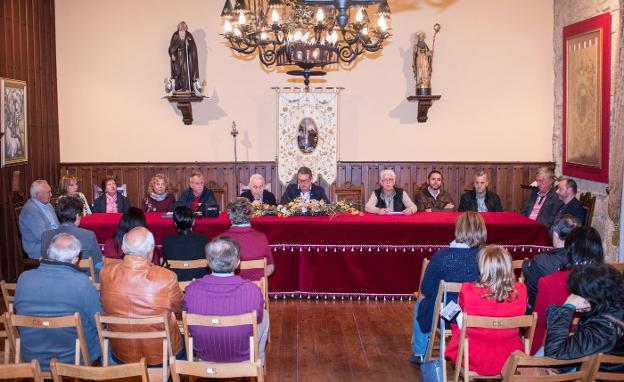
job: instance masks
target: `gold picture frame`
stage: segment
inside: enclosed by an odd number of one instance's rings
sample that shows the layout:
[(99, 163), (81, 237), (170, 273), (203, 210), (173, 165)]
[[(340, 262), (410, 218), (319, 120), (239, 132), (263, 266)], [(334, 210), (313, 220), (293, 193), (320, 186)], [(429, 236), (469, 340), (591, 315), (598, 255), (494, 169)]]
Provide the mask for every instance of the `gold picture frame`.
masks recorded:
[(1, 166), (25, 163), (28, 161), (28, 148), (27, 97), (27, 85), (25, 81), (4, 78), (0, 78), (0, 132), (2, 133), (1, 144)]

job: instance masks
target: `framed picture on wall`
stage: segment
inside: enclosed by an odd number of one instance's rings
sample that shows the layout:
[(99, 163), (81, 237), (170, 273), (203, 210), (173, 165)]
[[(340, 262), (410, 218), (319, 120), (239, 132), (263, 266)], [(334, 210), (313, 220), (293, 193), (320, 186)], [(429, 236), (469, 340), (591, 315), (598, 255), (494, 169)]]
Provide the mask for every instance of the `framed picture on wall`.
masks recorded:
[(0, 131), (2, 132), (1, 159), (2, 166), (27, 162), (28, 158), (27, 123), (27, 89), (26, 82), (17, 80), (0, 78)]
[(563, 116), (562, 169), (563, 175), (570, 176), (608, 183), (609, 159), (610, 71), (611, 14), (607, 13), (564, 27), (563, 32)]

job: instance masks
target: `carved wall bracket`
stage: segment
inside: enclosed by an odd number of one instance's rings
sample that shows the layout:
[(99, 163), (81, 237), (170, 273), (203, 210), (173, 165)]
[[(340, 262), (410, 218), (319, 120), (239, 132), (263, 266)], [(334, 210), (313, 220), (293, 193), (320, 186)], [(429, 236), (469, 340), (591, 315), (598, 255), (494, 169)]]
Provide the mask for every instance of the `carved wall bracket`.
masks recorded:
[(411, 102), (418, 102), (418, 115), (417, 119), (419, 123), (423, 123), (427, 121), (428, 117), (427, 115), (429, 109), (432, 105), (434, 100), (439, 100), (441, 97), (441, 95), (418, 95), (414, 96), (410, 96), (406, 99)]
[(182, 112), (183, 119), (184, 125), (191, 125), (193, 121), (192, 106), (192, 102), (201, 102), (205, 98), (209, 98), (205, 96), (198, 96), (194, 94), (190, 93), (178, 94), (180, 93), (173, 93), (173, 95), (164, 97), (170, 101), (168, 102), (176, 103), (178, 109)]

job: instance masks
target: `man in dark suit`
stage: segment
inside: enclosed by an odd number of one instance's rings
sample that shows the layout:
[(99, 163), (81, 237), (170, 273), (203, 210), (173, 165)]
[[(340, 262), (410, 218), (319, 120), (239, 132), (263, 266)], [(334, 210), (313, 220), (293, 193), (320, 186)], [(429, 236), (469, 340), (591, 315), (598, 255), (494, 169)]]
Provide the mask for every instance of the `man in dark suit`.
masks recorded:
[(479, 171), (474, 174), (474, 187), (472, 191), (466, 191), (461, 197), (460, 203), (458, 211), (461, 212), (469, 211), (482, 212), (503, 212), (503, 208), (499, 197), (495, 192), (491, 191), (487, 188), (489, 184), (487, 172)]
[(297, 198), (303, 198), (307, 200), (322, 200), (326, 203), (329, 203), (329, 200), (325, 193), (324, 189), (322, 187), (312, 184), (312, 171), (306, 166), (299, 168), (297, 175), (297, 184), (290, 184), (286, 189), (281, 199), (280, 203), (284, 205)]
[(578, 199), (576, 199), (577, 185), (573, 179), (565, 178), (559, 181), (556, 193), (563, 204), (556, 214), (556, 218), (566, 215), (571, 215), (579, 219), (582, 225), (584, 225), (586, 220), (586, 211)]
[(95, 232), (81, 228), (79, 228), (83, 206), (81, 200), (76, 197), (68, 196), (59, 199), (55, 209), (56, 214), (61, 224), (59, 228), (53, 229), (43, 232), (41, 239), (41, 255), (44, 257), (52, 241), (55, 236), (61, 233), (69, 234), (75, 237), (81, 244), (81, 259), (91, 258), (93, 261), (97, 273), (102, 266), (102, 252), (96, 238)]
[(257, 201), (262, 204), (277, 205), (276, 199), (273, 193), (265, 189), (265, 178), (260, 174), (252, 174), (249, 181), (248, 189), (242, 192), (240, 196), (246, 198), (251, 202)]
[(549, 230), (555, 218), (556, 213), (563, 204), (559, 199), (553, 186), (554, 180), (554, 174), (552, 169), (547, 167), (540, 167), (536, 173), (535, 180), (537, 184), (537, 188), (530, 193), (529, 197), (521, 211), (522, 215), (526, 216), (533, 220), (541, 222)]
[(214, 193), (209, 189), (205, 187), (204, 175), (199, 172), (193, 172), (189, 180), (189, 188), (183, 191), (180, 197), (176, 202), (175, 206), (186, 206), (190, 208), (196, 213), (203, 202), (209, 202), (217, 204)]

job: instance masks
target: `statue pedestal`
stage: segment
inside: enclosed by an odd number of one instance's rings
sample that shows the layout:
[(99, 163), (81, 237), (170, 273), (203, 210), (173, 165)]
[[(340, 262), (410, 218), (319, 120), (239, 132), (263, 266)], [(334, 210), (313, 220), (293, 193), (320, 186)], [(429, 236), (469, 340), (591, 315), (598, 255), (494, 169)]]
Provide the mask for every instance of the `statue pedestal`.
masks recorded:
[(169, 102), (176, 103), (178, 109), (182, 112), (183, 119), (184, 125), (191, 125), (193, 121), (192, 108), (192, 102), (201, 102), (205, 98), (209, 98), (205, 96), (198, 96), (193, 93), (187, 92), (182, 93), (178, 93), (174, 92), (171, 96), (162, 97), (169, 100)]
[(406, 99), (411, 102), (418, 102), (418, 115), (417, 119), (419, 123), (423, 123), (427, 121), (428, 118), (427, 115), (429, 109), (432, 105), (434, 100), (439, 100), (441, 97), (441, 95), (418, 95), (414, 96), (410, 96)]

